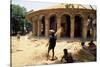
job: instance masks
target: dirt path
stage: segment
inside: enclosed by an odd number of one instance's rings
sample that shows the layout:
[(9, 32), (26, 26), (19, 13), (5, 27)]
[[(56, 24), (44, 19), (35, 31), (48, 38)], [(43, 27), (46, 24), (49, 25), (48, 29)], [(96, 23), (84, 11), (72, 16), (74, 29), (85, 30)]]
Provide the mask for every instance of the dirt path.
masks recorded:
[[(21, 36), (21, 39), (19, 40), (16, 39), (16, 37), (11, 37), (12, 45), (11, 43), (12, 47), (12, 66), (15, 67), (21, 67), (29, 65), (33, 65), (44, 64), (54, 64), (61, 63), (60, 61), (63, 54), (63, 49), (65, 49), (65, 48), (69, 50), (67, 51), (73, 54), (71, 55), (75, 58), (74, 59), (78, 60), (78, 62), (80, 62), (79, 59), (80, 60), (77, 55), (77, 52), (81, 50), (82, 48), (80, 44), (81, 43), (77, 41), (73, 42), (70, 42), (69, 40), (69, 42), (64, 40), (62, 41), (57, 41), (56, 47), (55, 50), (55, 55), (57, 59), (58, 60), (53, 61), (49, 60), (47, 62), (46, 58), (47, 54), (47, 48), (49, 48), (45, 46), (47, 42), (47, 40), (45, 39), (34, 39), (34, 38), (30, 40), (26, 38), (28, 37), (26, 36)], [(92, 61), (90, 60), (94, 58), (95, 57), (91, 55), (91, 58), (90, 59), (86, 59), (82, 58), (81, 61), (85, 62), (86, 61)], [(86, 47), (88, 43), (89, 42), (86, 42)]]

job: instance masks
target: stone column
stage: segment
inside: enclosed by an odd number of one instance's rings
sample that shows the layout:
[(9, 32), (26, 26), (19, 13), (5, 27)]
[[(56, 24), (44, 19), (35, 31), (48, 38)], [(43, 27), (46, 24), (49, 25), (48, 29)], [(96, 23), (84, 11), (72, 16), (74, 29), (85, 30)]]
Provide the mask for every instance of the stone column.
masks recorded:
[(61, 16), (57, 16), (57, 33), (56, 31), (57, 35), (56, 33), (58, 39), (59, 38), (61, 37), (61, 28), (62, 30), (61, 25)]
[(38, 20), (38, 24), (37, 25), (38, 29), (37, 36), (40, 36), (41, 34), (41, 22), (39, 18)]
[(36, 31), (35, 27), (36, 29), (35, 23), (35, 19), (32, 19), (32, 29), (33, 35), (34, 37), (36, 33), (35, 29)]
[(96, 40), (96, 31), (97, 33), (96, 28), (96, 17), (93, 21), (93, 39)]
[(83, 18), (83, 24), (82, 31), (82, 35), (83, 39), (86, 39), (87, 37), (87, 30), (88, 18), (89, 17), (85, 16)]
[(48, 37), (49, 35), (49, 20), (47, 16), (45, 19), (45, 36)]
[(38, 34), (38, 19), (36, 19), (35, 24), (35, 31), (36, 35), (35, 33), (36, 37)]
[(96, 29), (96, 27), (93, 32), (94, 32), (93, 37), (94, 40), (96, 40), (96, 33), (97, 35), (96, 31), (97, 33)]
[(71, 25), (70, 23), (71, 27), (70, 25), (71, 29), (70, 27), (71, 31), (70, 34), (71, 38), (74, 38), (74, 23), (75, 17), (73, 16), (71, 16)]

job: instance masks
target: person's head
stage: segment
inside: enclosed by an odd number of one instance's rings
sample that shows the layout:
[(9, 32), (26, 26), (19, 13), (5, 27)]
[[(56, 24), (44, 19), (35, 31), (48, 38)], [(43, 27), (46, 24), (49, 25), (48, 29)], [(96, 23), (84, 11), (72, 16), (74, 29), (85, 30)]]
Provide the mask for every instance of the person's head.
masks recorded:
[(85, 42), (81, 42), (81, 45), (84, 46), (85, 44)]
[(50, 30), (50, 35), (54, 36), (55, 32), (54, 30)]
[(63, 50), (65, 55), (68, 55), (68, 51), (69, 50), (65, 49)]
[(89, 44), (89, 46), (90, 46), (94, 45), (93, 40), (91, 40)]

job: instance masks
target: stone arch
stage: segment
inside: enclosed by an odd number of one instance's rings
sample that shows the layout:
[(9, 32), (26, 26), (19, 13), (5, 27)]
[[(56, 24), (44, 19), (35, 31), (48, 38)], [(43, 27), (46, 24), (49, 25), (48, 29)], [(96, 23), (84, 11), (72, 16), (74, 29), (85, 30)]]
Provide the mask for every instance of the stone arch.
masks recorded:
[(45, 36), (45, 15), (40, 15), (39, 18), (40, 30), (40, 32), (41, 36)]
[(49, 29), (51, 29), (55, 30), (56, 33), (57, 29), (57, 18), (56, 14), (52, 14), (49, 16), (49, 20), (50, 26), (49, 24)]
[(61, 17), (61, 26), (63, 29), (62, 30), (61, 37), (70, 37), (70, 23), (71, 23), (70, 19), (70, 15), (68, 14), (62, 14)]
[(83, 23), (82, 25), (83, 21), (82, 23), (83, 20), (82, 15), (78, 14), (77, 14), (73, 17), (75, 18), (74, 23), (74, 37), (79, 38), (83, 37), (82, 36), (82, 27)]

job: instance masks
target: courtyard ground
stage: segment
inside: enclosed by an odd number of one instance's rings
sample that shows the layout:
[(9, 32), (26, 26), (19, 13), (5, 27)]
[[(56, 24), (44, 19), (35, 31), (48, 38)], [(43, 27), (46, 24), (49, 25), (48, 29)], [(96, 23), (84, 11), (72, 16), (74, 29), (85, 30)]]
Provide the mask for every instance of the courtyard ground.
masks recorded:
[[(71, 53), (75, 61), (75, 63), (84, 62), (88, 62), (93, 61), (95, 57), (87, 51), (83, 49), (82, 48), (80, 44), (80, 41), (79, 40), (71, 41), (73, 40), (68, 40), (64, 39), (58, 40), (57, 41), (55, 49), (55, 54), (56, 60), (52, 61), (51, 60), (47, 60), (47, 51), (48, 47), (46, 46), (48, 39), (44, 38), (34, 38), (28, 39), (28, 38), (27, 34), (26, 36), (21, 36), (20, 40), (18, 40), (16, 36), (11, 36), (11, 52), (12, 50), (11, 55), (11, 61), (12, 67), (19, 67), (28, 66), (46, 64), (58, 64), (60, 63), (61, 65), (61, 61), (60, 61), (63, 55), (63, 49), (66, 49), (64, 48), (68, 49), (68, 52)], [(88, 46), (89, 41), (86, 41), (85, 45)], [(94, 42), (95, 44), (97, 43), (95, 42)], [(50, 54), (51, 56), (51, 53)]]

